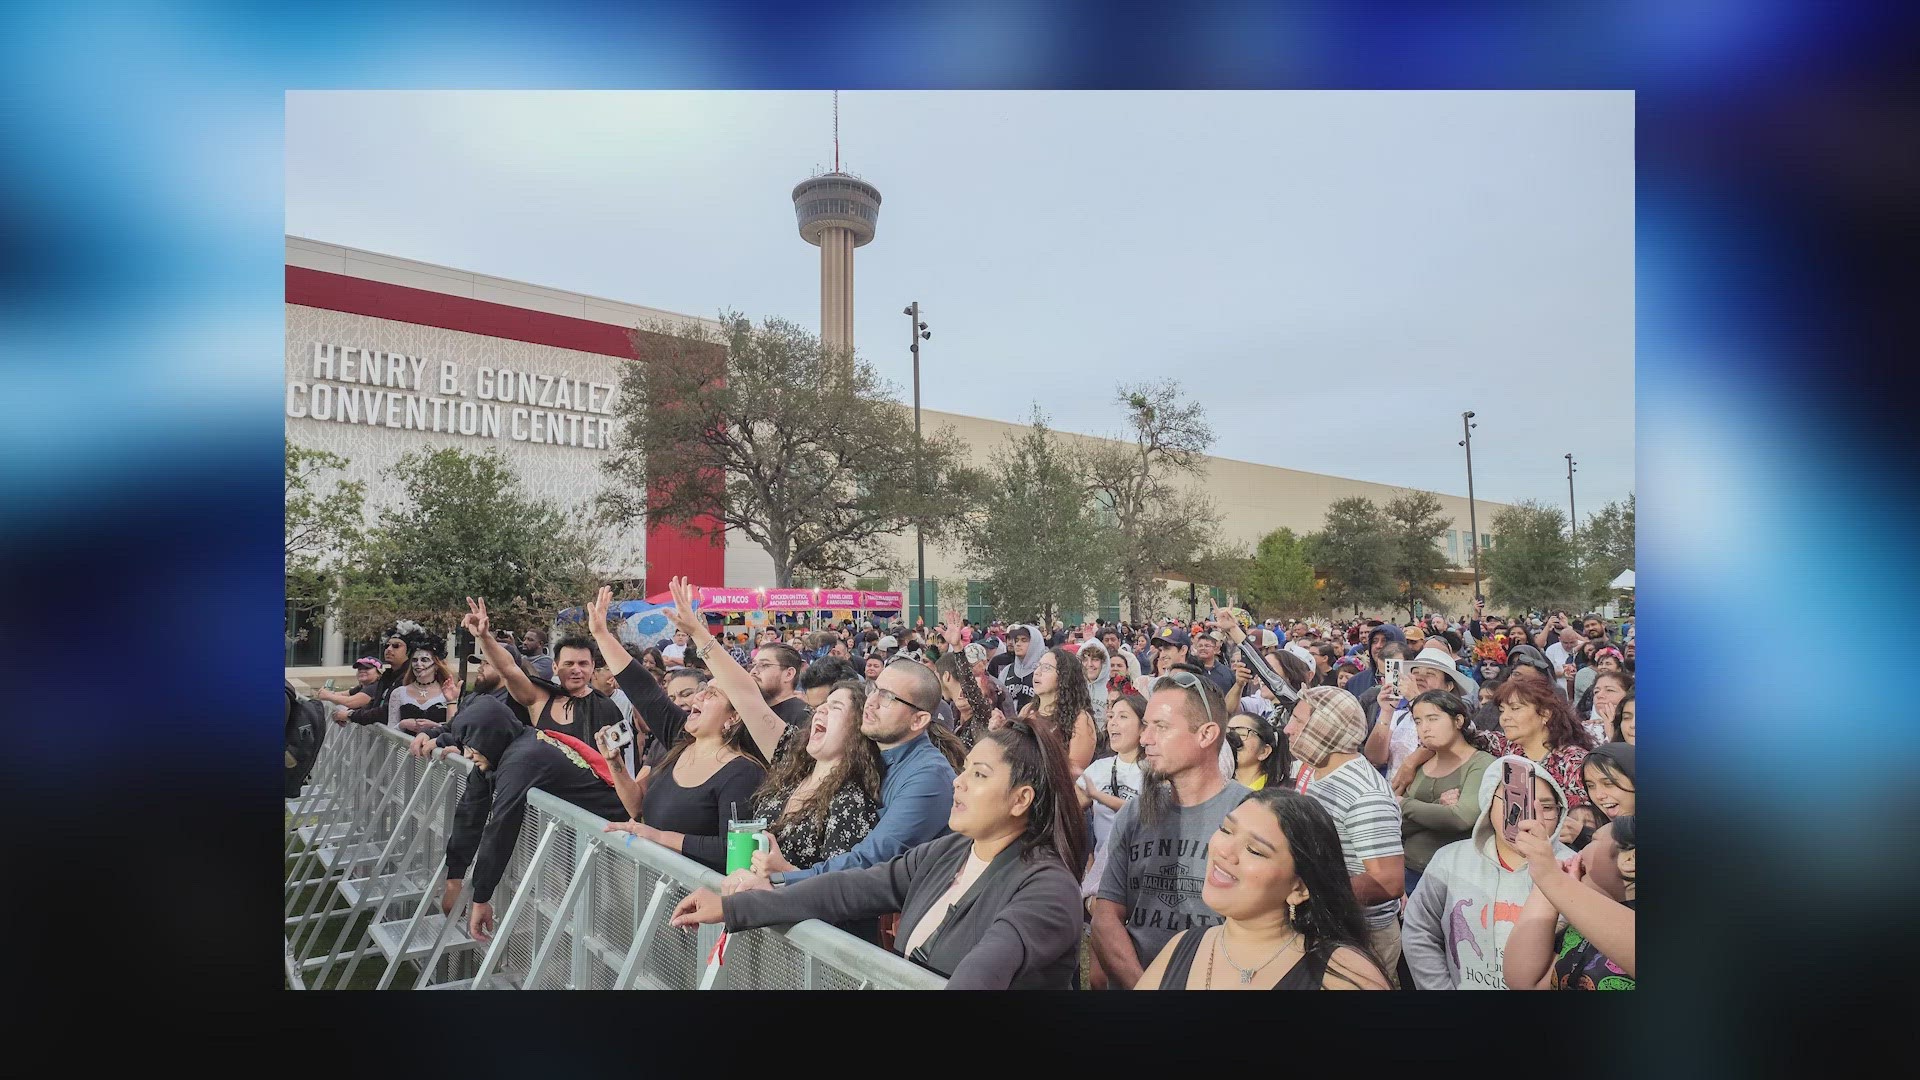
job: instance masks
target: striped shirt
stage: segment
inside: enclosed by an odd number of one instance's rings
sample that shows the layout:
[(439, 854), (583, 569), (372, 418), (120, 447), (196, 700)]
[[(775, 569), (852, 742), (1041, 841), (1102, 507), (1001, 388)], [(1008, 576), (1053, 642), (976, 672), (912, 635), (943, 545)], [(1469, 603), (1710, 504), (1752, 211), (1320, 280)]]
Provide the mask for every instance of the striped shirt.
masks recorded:
[[(1346, 867), (1350, 878), (1365, 874), (1364, 860), (1402, 855), (1402, 825), (1398, 802), (1384, 778), (1362, 757), (1356, 757), (1327, 775), (1308, 782), (1306, 793), (1319, 799), (1333, 818), (1342, 846)], [(1369, 929), (1379, 929), (1394, 925), (1398, 910), (1398, 898), (1361, 909)]]

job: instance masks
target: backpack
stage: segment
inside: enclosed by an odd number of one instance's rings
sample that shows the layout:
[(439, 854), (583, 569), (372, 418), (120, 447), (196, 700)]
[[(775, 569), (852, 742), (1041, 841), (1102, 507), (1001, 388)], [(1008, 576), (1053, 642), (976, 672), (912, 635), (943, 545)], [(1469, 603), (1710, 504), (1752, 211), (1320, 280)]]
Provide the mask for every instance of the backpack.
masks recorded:
[(285, 686), (288, 704), (285, 732), (285, 798), (297, 798), (314, 766), (325, 738), (327, 723), (327, 706), (316, 699), (299, 697), (291, 685)]

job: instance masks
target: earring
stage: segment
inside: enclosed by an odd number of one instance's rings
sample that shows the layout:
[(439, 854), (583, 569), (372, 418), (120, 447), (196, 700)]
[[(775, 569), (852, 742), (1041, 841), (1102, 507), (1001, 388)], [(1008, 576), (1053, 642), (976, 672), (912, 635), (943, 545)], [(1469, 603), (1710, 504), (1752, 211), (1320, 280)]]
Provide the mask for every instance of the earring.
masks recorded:
[(1297, 924), (1297, 917), (1298, 905), (1290, 902), (1288, 904), (1288, 919), (1290, 925)]

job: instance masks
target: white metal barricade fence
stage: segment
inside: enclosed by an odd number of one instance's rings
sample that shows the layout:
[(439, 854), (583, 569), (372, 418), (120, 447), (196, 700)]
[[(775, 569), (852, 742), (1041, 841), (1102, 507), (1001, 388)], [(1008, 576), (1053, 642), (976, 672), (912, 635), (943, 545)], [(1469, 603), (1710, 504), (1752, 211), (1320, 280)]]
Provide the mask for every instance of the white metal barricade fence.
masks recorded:
[[(655, 843), (603, 830), (605, 820), (542, 791), (531, 791), (522, 831), (495, 896), (496, 932), (484, 949), (466, 934), (467, 897), (448, 917), (441, 914), (446, 841), (472, 765), (460, 757), (419, 760), (408, 753), (409, 736), (378, 725), (332, 731), (302, 797), (288, 801), (287, 974), (291, 988), (322, 987), (338, 971), (337, 986), (347, 986), (362, 962), (376, 955), (386, 964), (378, 987), (390, 987), (402, 963), (416, 967), (415, 989), (697, 989), (720, 928), (710, 926), (693, 935), (667, 925), (673, 907), (696, 887), (718, 888), (721, 875)], [(826, 924), (811, 920), (783, 930), (768, 928), (731, 934), (714, 989), (939, 989), (944, 978)]]

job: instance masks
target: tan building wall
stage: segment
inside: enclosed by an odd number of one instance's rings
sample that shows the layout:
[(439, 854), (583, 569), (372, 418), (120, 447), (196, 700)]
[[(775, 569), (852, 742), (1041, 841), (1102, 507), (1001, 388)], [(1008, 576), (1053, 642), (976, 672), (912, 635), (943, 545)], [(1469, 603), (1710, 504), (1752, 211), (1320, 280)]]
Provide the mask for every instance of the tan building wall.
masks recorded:
[[(1285, 526), (1301, 536), (1320, 528), (1333, 501), (1361, 495), (1383, 505), (1406, 489), (1219, 457), (1207, 457), (1200, 485), (1219, 508), (1222, 537), (1251, 550), (1265, 534)], [(1453, 560), (1462, 572), (1439, 584), (1436, 611), (1459, 613), (1471, 608), (1472, 586), (1466, 535), (1469, 517), (1465, 497), (1435, 492), (1451, 519)], [(1029, 431), (1026, 425), (922, 409), (923, 427), (929, 432), (948, 426), (983, 460), (1006, 442)], [(928, 545), (926, 577), (942, 584), (936, 598), (942, 607), (951, 607), (958, 598), (947, 596), (946, 582), (966, 579), (963, 553)], [(1507, 505), (1482, 499), (1474, 501), (1481, 533), (1490, 534), (1492, 516)], [(911, 576), (916, 550), (910, 533), (893, 546)], [(1168, 590), (1167, 613), (1186, 612), (1186, 589), (1183, 583)], [(1068, 444), (1092, 448), (1110, 440), (1067, 432), (1058, 433)], [(1450, 546), (1444, 535), (1440, 545), (1444, 553)], [(728, 570), (732, 570), (733, 551), (730, 545)], [(1391, 615), (1383, 609), (1365, 614)]]

